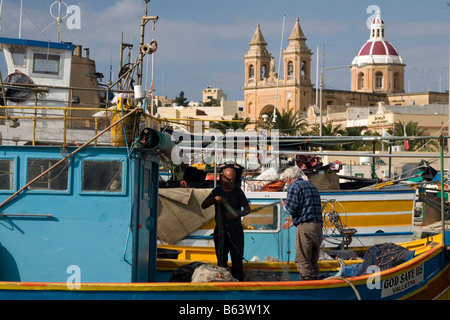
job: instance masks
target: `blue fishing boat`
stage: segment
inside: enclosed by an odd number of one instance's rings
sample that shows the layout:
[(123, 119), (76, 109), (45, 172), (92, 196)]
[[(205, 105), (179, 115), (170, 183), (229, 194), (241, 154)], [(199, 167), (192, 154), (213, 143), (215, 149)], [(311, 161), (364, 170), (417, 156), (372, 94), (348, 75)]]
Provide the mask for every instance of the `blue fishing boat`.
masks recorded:
[[(414, 234), (413, 228), (416, 197), (416, 190), (410, 186), (393, 185), (380, 188), (365, 188), (349, 190), (324, 190), (320, 192), (325, 220), (324, 229), (324, 248), (332, 250), (339, 247), (354, 250), (363, 251), (374, 245), (386, 242), (393, 242), (398, 243), (412, 241)], [(213, 214), (201, 209), (194, 203), (201, 203), (211, 189), (203, 191), (179, 188), (173, 189), (160, 188), (159, 192), (161, 209), (161, 223), (159, 233), (162, 247), (169, 249), (179, 250), (184, 257), (189, 256), (210, 260), (215, 258), (214, 244), (212, 235), (215, 224)], [(242, 218), (244, 229), (245, 242), (244, 255), (245, 259), (272, 257), (280, 261), (288, 261), (294, 259), (289, 255), (294, 249), (295, 230), (283, 230), (282, 225), (288, 216), (280, 205), (280, 198), (286, 198), (287, 192), (245, 192), (251, 207), (255, 212)], [(193, 216), (197, 216), (203, 211), (204, 223), (194, 230), (189, 229)], [(187, 207), (183, 202), (190, 201), (191, 205)], [(332, 217), (337, 217), (335, 224), (331, 222)], [(177, 228), (175, 222), (184, 226)]]

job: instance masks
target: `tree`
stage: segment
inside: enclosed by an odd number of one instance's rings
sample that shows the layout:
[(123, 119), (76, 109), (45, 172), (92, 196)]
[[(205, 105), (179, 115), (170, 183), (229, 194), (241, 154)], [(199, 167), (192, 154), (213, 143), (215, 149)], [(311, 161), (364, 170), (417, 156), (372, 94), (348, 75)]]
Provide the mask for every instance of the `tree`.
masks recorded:
[[(404, 136), (407, 137), (421, 137), (425, 136), (426, 130), (425, 128), (418, 126), (418, 122), (409, 121), (408, 124), (400, 120), (394, 124), (394, 130), (390, 129), (387, 133), (400, 137)], [(440, 144), (435, 140), (430, 140), (419, 139), (415, 140), (406, 140), (409, 147), (407, 151), (413, 151), (421, 149), (424, 151), (434, 151), (438, 149)], [(406, 142), (397, 140), (396, 145), (402, 145)]]
[(270, 129), (278, 129), (281, 135), (297, 135), (306, 129), (307, 125), (307, 120), (298, 118), (298, 111), (294, 113), (292, 109), (288, 111), (284, 110), (280, 113), (277, 109), (276, 114), (276, 118), (275, 122), (270, 121)]
[[(362, 131), (366, 128), (361, 126), (356, 126), (358, 127), (346, 127), (344, 131), (344, 136), (353, 137), (358, 137), (362, 136)], [(355, 141), (350, 143), (344, 144), (342, 146), (343, 150), (359, 150), (364, 147), (364, 142), (362, 141)]]
[[(214, 122), (211, 124), (211, 128), (217, 129), (221, 131), (221, 132), (225, 134), (228, 129), (236, 130), (239, 129), (245, 130), (246, 126), (250, 123), (250, 118), (239, 118), (238, 114), (236, 113), (232, 119), (234, 121), (228, 121)], [(223, 117), (222, 120), (224, 120)]]
[(179, 94), (176, 98), (175, 96), (175, 103), (180, 106), (187, 106), (188, 103), (187, 98), (184, 97), (184, 92), (182, 91), (181, 90)]
[[(345, 134), (345, 130), (342, 129), (342, 125), (339, 124), (333, 127), (332, 121), (326, 124), (326, 125), (322, 124), (322, 135), (323, 137), (332, 136), (342, 136)], [(337, 143), (335, 142), (321, 142), (326, 149), (331, 150), (338, 150), (342, 149), (342, 143), (335, 144)], [(319, 124), (314, 124), (311, 129), (309, 133), (314, 136), (319, 136), (320, 134), (320, 128)]]
[[(344, 135), (346, 131), (342, 129), (342, 124), (337, 124), (339, 125), (333, 127), (332, 122), (330, 122), (326, 124), (327, 125), (322, 124), (322, 136), (333, 136)], [(320, 129), (319, 124), (314, 124), (310, 131), (311, 135), (318, 136), (320, 135)]]
[(206, 102), (203, 103), (204, 106), (220, 106), (220, 101), (216, 99), (211, 99), (210, 101)]

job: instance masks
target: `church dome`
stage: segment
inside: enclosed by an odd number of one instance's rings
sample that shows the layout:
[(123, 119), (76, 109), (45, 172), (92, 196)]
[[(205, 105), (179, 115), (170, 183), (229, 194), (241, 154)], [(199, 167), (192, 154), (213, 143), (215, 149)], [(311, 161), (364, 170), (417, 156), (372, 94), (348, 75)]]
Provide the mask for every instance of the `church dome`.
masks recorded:
[(371, 24), (371, 31), (369, 40), (363, 45), (356, 56), (352, 62), (353, 65), (370, 64), (403, 64), (403, 60), (394, 46), (389, 42), (385, 40), (385, 36), (384, 32), (385, 26), (384, 22), (378, 14), (377, 15)]

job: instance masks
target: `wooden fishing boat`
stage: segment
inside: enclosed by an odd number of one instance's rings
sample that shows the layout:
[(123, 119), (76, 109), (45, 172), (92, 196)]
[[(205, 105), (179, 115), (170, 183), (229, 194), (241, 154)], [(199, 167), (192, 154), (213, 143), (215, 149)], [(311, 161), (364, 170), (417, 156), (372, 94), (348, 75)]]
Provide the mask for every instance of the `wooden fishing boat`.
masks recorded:
[[(320, 192), (322, 201), (325, 221), (324, 226), (324, 246), (328, 249), (333, 249), (339, 247), (362, 251), (376, 244), (387, 242), (393, 242), (397, 243), (411, 241), (413, 237), (414, 214), (416, 197), (416, 191), (413, 187), (395, 185), (381, 188), (368, 188), (349, 190), (329, 190)], [(246, 192), (252, 210), (259, 210), (247, 215), (243, 219), (245, 243), (244, 256), (247, 260), (257, 257), (261, 260), (268, 256), (283, 261), (293, 260), (287, 255), (294, 247), (294, 230), (283, 230), (282, 225), (288, 216), (279, 203), (281, 198), (286, 198), (286, 192)], [(186, 189), (171, 189), (160, 189), (161, 219), (165, 222), (160, 225), (159, 236), (162, 241), (161, 248), (179, 250), (184, 258), (193, 257), (208, 260), (215, 259), (214, 245), (212, 236), (214, 227), (214, 220), (208, 221), (197, 229), (187, 234), (188, 227), (184, 228), (177, 227), (177, 234), (173, 222), (188, 224), (194, 214), (198, 216), (199, 206), (191, 209), (193, 214), (189, 217), (185, 204), (181, 203), (176, 200), (181, 193), (191, 198), (193, 203), (201, 203), (207, 193), (195, 194)], [(351, 234), (345, 235), (327, 218), (333, 214), (340, 218), (341, 227), (346, 230), (352, 230)]]

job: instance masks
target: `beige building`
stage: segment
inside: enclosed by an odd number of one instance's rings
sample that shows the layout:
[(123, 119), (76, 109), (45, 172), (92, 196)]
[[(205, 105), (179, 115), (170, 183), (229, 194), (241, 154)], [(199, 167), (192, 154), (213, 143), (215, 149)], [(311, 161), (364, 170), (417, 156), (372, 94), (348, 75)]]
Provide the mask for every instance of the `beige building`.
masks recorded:
[(222, 89), (218, 88), (214, 88), (210, 86), (209, 86), (203, 90), (203, 103), (210, 102), (213, 100), (222, 101), (226, 101), (227, 99), (227, 95), (225, 94), (224, 93)]
[(160, 119), (168, 119), (173, 125), (175, 129), (183, 131), (193, 131), (195, 120), (200, 120), (202, 124), (203, 129), (209, 128), (210, 120), (231, 120), (237, 112), (239, 116), (239, 110), (243, 110), (243, 101), (224, 101), (220, 101), (220, 106), (213, 106), (193, 105), (185, 107), (170, 105), (162, 106), (158, 107), (157, 116)]
[[(418, 122), (421, 127), (426, 129), (425, 135), (436, 136), (448, 134), (448, 115), (449, 107), (447, 103), (437, 103), (421, 105), (417, 105), (413, 107), (407, 106), (387, 105), (383, 102), (379, 102), (376, 106), (355, 106), (333, 105), (328, 105), (324, 111), (323, 123), (327, 123), (332, 122), (334, 126), (341, 125), (342, 128), (349, 127), (363, 127), (371, 131), (376, 131), (380, 133), (384, 130), (392, 129), (394, 124), (400, 121), (404, 123), (412, 122)], [(314, 106), (313, 105), (308, 108), (307, 117), (308, 122), (313, 123), (318, 120), (315, 114)]]

